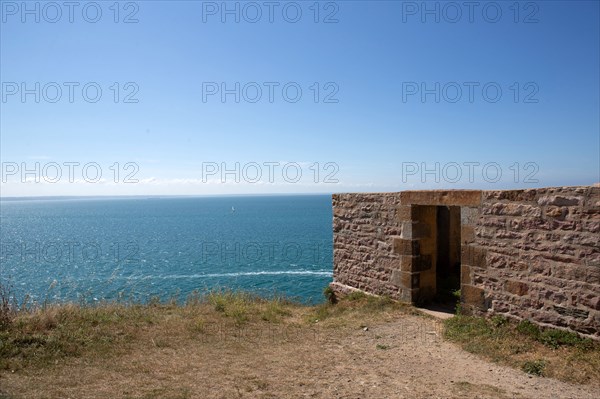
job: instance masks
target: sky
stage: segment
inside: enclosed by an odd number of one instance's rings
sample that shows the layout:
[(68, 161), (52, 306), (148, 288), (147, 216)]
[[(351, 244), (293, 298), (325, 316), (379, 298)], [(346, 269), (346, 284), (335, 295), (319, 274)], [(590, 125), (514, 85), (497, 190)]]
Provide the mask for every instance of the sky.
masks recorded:
[(434, 189), (501, 189), (594, 184), (600, 181), (600, 9), (598, 1), (477, 1), (473, 2), (419, 1), (235, 1), (29, 2), (0, 0), (0, 145), (1, 171), (0, 196), (123, 195), (189, 195), (364, 192)]

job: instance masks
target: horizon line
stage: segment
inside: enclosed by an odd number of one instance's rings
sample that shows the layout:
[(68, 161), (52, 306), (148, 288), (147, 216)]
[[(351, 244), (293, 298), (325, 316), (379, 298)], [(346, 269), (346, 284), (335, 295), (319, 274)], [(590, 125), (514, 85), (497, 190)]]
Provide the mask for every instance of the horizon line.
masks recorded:
[(314, 196), (331, 195), (335, 193), (238, 193), (224, 194), (183, 194), (179, 195), (167, 194), (163, 195), (159, 194), (155, 194), (143, 195), (144, 194), (128, 195), (111, 194), (103, 195), (71, 195), (29, 196), (0, 196), (0, 201), (31, 200), (49, 200), (72, 199), (92, 199), (127, 198), (186, 198), (209, 197), (222, 197), (245, 196)]
[(367, 193), (371, 194), (384, 193), (396, 193), (406, 191), (508, 191), (547, 188), (582, 187), (600, 187), (600, 182), (590, 184), (566, 185), (560, 185), (537, 187), (505, 188), (499, 189), (490, 189), (474, 188), (470, 189), (464, 188), (439, 188), (417, 189), (412, 187), (404, 190), (380, 191), (371, 191), (367, 192), (361, 191), (346, 191), (319, 193), (304, 192), (294, 193), (239, 193), (193, 194), (148, 194), (122, 195), (118, 194), (96, 195), (61, 195), (39, 196), (34, 195), (28, 196), (4, 196), (0, 195), (0, 201), (37, 200), (93, 199), (101, 199), (150, 198), (154, 199), (163, 198), (189, 198), (212, 197), (236, 197), (269, 196), (330, 196), (336, 194)]

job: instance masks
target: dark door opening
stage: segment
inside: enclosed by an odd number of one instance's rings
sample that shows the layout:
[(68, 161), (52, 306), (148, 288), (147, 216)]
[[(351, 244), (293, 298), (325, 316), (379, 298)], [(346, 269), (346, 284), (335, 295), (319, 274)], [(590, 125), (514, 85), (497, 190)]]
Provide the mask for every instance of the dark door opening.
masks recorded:
[(450, 303), (455, 304), (460, 297), (460, 206), (436, 206), (436, 290), (435, 301), (440, 303)]

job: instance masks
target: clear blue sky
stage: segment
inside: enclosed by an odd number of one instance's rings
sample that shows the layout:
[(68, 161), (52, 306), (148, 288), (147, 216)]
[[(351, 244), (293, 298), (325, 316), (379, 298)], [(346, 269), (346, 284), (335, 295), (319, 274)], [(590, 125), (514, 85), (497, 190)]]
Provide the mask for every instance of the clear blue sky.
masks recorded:
[[(226, 2), (229, 9), (239, 8), (239, 23), (234, 14), (222, 14), (223, 2), (179, 1), (121, 2), (118, 17), (112, 2), (98, 1), (102, 14), (95, 24), (96, 6), (80, 1), (70, 20), (69, 9), (59, 1), (61, 15), (45, 2), (26, 2), (33, 15), (23, 10), (22, 2), (2, 1), (0, 50), (2, 91), (0, 154), (3, 166), (2, 196), (58, 195), (286, 193), (369, 191), (440, 188), (507, 188), (590, 184), (600, 181), (600, 58), (599, 1), (548, 1), (526, 2), (479, 2), (471, 11), (461, 2), (350, 1), (320, 2), (316, 17), (314, 2), (272, 2), (272, 20), (265, 2)], [(83, 178), (82, 165), (93, 162), (99, 164), (103, 179), (93, 184)], [(93, 81), (103, 90), (99, 102), (91, 103), (82, 96), (82, 86)], [(223, 83), (232, 90), (240, 82), (240, 103), (229, 93), (222, 102), (220, 94), (206, 94)], [(209, 174), (215, 164), (233, 169), (240, 162), (240, 183), (231, 175)], [(268, 182), (266, 162), (277, 162), (273, 182)], [(421, 176), (422, 166), (432, 169), (439, 163), (439, 184), (434, 173)], [(64, 162), (78, 162), (70, 182)], [(127, 171), (134, 171), (138, 183), (122, 183)], [(272, 103), (265, 82), (277, 82)], [(262, 87), (262, 97), (254, 104), (255, 88), (251, 81)], [(125, 96), (136, 90), (137, 103), (124, 103)], [(52, 184), (56, 164), (61, 165), (62, 178)], [(117, 161), (121, 172), (116, 184), (111, 166)], [(22, 175), (22, 166), (33, 169), (38, 162), (41, 171)], [(77, 82), (71, 103), (66, 82)], [(262, 181), (252, 183), (256, 170), (254, 162), (260, 166)], [(298, 102), (291, 102), (297, 85), (303, 90)], [(295, 184), (295, 163), (301, 166), (302, 178)], [(469, 182), (467, 162), (473, 162), (474, 180)], [(56, 86), (62, 86), (62, 96), (55, 104)], [(39, 82), (40, 103), (35, 103), (35, 86)], [(284, 98), (281, 87), (290, 82), (288, 96)], [(323, 182), (330, 171), (337, 183)], [(114, 103), (115, 81), (119, 87), (118, 103)], [(315, 161), (321, 172), (314, 184)], [(23, 85), (34, 93), (21, 97)], [(292, 164), (284, 180), (282, 166)], [(90, 182), (95, 176), (89, 168), (86, 177)], [(422, 88), (433, 90), (422, 99)], [(124, 171), (128, 161), (138, 166)], [(462, 177), (456, 178), (457, 165), (461, 167)], [(320, 91), (315, 103), (315, 81)], [(503, 177), (494, 181), (498, 167)], [(503, 95), (495, 102), (497, 88)]]

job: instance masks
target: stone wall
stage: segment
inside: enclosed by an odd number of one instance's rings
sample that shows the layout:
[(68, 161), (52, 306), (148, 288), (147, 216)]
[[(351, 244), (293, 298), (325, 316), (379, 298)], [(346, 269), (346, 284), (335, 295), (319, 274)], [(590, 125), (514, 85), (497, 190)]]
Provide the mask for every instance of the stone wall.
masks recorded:
[(381, 194), (347, 194), (333, 195), (334, 266), (334, 281), (333, 288), (339, 292), (345, 292), (354, 288), (378, 295), (386, 295), (406, 301), (410, 301), (410, 297), (401, 286), (390, 282), (398, 276), (392, 276), (393, 271), (400, 259), (399, 255), (393, 251), (394, 242), (392, 238), (401, 234), (401, 224), (397, 217), (397, 209), (400, 199), (398, 195), (393, 193), (383, 193)]
[(470, 297), (462, 299), (477, 313), (488, 312), (529, 319), (539, 324), (567, 328), (588, 335), (600, 337), (600, 187), (570, 187), (512, 191), (483, 191), (481, 210), (479, 218), (467, 222), (463, 227), (475, 234), (464, 241), (462, 263), (463, 288)]
[(452, 233), (460, 228), (461, 256), (460, 278), (461, 298), (465, 312), (479, 314), (500, 314), (520, 319), (528, 319), (538, 324), (570, 329), (591, 337), (600, 338), (600, 187), (567, 187), (524, 190), (496, 191), (440, 190), (377, 194), (338, 194), (333, 196), (334, 227), (334, 291), (343, 292), (356, 289), (413, 303), (430, 300), (436, 293), (436, 207), (448, 207), (452, 215), (460, 209), (460, 227), (451, 226)]

